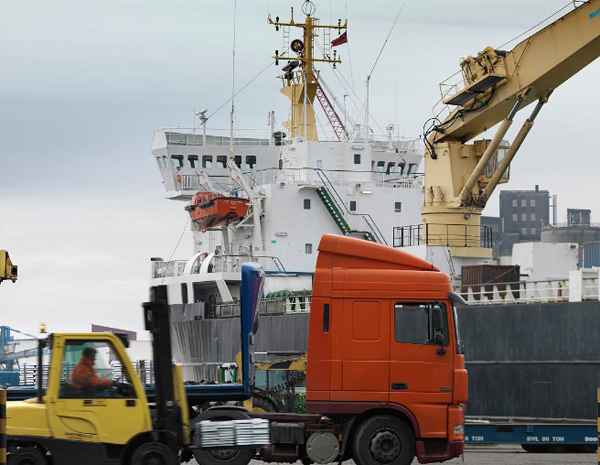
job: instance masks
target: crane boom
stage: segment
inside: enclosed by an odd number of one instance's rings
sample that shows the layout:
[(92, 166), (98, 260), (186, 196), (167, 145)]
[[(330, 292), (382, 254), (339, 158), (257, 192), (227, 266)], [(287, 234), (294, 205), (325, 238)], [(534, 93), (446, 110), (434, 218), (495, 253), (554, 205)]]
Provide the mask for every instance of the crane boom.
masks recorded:
[[(447, 80), (440, 84), (443, 103), (455, 107), (443, 121), (437, 120), (426, 136), (425, 173), (425, 198), (422, 210), (423, 231), (427, 231), (427, 244), (451, 246), (455, 256), (489, 258), (492, 250), (480, 247), (480, 217), (484, 207), (497, 185), (508, 181), (510, 164), (531, 128), (536, 117), (554, 90), (600, 56), (600, 0), (589, 0), (521, 42), (512, 51), (503, 51), (488, 47), (475, 57), (469, 57), (461, 62), (460, 83)], [(535, 101), (537, 105), (517, 135), (512, 145), (503, 140), (516, 113)], [(467, 144), (471, 140), (502, 121), (492, 140), (480, 140)]]
[[(555, 89), (596, 59), (600, 54), (600, 1), (591, 0), (575, 9), (517, 45), (509, 52), (497, 52), (489, 47), (477, 57), (470, 57), (462, 62), (463, 79), (467, 78), (466, 84), (476, 85), (487, 77), (489, 85), (497, 79), (496, 87), (490, 100), (482, 110), (464, 114), (440, 134), (438, 141), (458, 141), (465, 142), (474, 138), (503, 120), (517, 102), (518, 96), (526, 90), (530, 89), (521, 107), (537, 101), (547, 94), (549, 90)], [(468, 86), (461, 92), (463, 96), (471, 101), (473, 97), (485, 93), (472, 90)], [(486, 62), (497, 59), (494, 69), (502, 73), (493, 73), (491, 68), (486, 74)], [(463, 110), (464, 106), (458, 106), (446, 121), (453, 118), (454, 114)], [(478, 73), (479, 80), (469, 79), (472, 72)], [(460, 102), (461, 95), (455, 95), (456, 103)], [(489, 58), (485, 55), (489, 53), (493, 55)], [(485, 100), (488, 95), (480, 95)], [(495, 79), (489, 75), (495, 76), (501, 74)], [(482, 64), (482, 54), (485, 60)]]

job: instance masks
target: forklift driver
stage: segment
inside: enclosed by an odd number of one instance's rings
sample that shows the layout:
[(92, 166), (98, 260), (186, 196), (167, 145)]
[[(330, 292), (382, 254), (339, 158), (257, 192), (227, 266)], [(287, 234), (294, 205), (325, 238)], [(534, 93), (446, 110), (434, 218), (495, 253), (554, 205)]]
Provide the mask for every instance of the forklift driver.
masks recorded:
[(100, 378), (94, 369), (94, 365), (97, 351), (93, 347), (88, 347), (83, 350), (81, 359), (69, 376), (69, 387), (82, 393), (94, 393), (105, 390), (110, 388), (113, 384), (110, 380)]

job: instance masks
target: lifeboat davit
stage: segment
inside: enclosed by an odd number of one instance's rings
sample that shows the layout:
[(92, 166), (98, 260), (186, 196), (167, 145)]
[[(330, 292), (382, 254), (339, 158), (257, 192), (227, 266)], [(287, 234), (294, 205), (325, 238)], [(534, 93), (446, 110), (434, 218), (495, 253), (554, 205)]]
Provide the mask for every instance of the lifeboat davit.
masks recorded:
[(199, 231), (218, 229), (241, 220), (248, 214), (248, 199), (233, 197), (228, 197), (221, 194), (210, 192), (197, 192), (194, 196), (191, 204), (184, 208), (189, 212), (191, 219)]

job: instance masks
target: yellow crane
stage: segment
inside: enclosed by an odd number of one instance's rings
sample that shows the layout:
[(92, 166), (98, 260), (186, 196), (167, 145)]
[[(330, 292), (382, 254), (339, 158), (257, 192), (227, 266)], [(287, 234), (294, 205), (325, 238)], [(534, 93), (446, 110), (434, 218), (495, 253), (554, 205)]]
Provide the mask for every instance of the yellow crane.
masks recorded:
[[(591, 0), (582, 3), (574, 2), (574, 10), (521, 42), (508, 52), (488, 47), (477, 55), (462, 60), (460, 72), (439, 85), (447, 116), (438, 115), (425, 133), (425, 197), (422, 209), (422, 244), (449, 246), (452, 255), (458, 257), (491, 258), (491, 249), (480, 246), (480, 216), (488, 200), (499, 183), (508, 182), (510, 164), (530, 130), (538, 113), (556, 88), (600, 56), (600, 0)], [(537, 104), (511, 144), (503, 140), (517, 111), (532, 103)], [(492, 139), (468, 142), (501, 122)]]
[(14, 283), (18, 277), (18, 269), (17, 265), (13, 264), (6, 250), (0, 250), (0, 283), (5, 280), (10, 280)]

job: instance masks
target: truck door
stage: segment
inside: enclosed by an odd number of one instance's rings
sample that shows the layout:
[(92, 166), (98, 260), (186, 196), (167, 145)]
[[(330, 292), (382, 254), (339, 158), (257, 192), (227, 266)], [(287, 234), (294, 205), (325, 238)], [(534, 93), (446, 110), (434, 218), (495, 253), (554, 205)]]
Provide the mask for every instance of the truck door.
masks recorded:
[[(419, 423), (422, 437), (445, 437), (447, 433), (447, 407), (452, 401), (452, 376), (453, 352), (448, 329), (448, 307), (443, 303), (392, 302), (392, 309), (390, 373), (390, 402), (404, 405), (414, 413)], [(432, 314), (435, 306), (442, 309), (444, 350), (434, 343)]]
[(125, 368), (132, 365), (124, 362), (110, 341), (95, 339), (71, 339), (63, 342), (62, 360), (53, 360), (53, 364), (62, 362), (60, 371), (52, 371), (56, 374), (60, 373), (60, 379), (52, 379), (48, 397), (49, 411), (49, 420), (54, 438), (118, 444), (124, 444), (133, 436), (149, 428), (149, 417), (147, 403), (144, 393), (135, 388), (130, 375)]
[(343, 324), (342, 375), (342, 392), (335, 398), (332, 392), (332, 400), (339, 400), (388, 401), (390, 342), (390, 313), (388, 300), (372, 300), (344, 299)]

